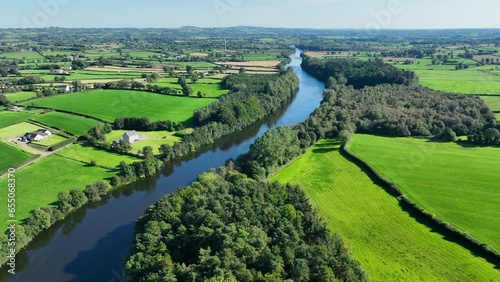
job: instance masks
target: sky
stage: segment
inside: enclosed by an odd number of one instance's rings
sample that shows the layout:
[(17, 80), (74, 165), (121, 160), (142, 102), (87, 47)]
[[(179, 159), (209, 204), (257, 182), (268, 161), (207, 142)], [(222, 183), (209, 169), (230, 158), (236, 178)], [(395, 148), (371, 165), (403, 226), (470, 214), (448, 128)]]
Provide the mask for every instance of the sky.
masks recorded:
[(473, 1), (455, 0), (139, 0), (28, 0), (10, 1), (0, 1), (0, 28), (25, 27), (47, 27), (51, 26), (66, 27), (135, 27), (172, 28), (184, 26), (215, 27), (243, 26), (284, 27), (291, 28), (354, 29), (431, 29), (454, 28), (500, 28), (500, 17), (498, 13), (500, 6), (499, 0), (477, 0)]

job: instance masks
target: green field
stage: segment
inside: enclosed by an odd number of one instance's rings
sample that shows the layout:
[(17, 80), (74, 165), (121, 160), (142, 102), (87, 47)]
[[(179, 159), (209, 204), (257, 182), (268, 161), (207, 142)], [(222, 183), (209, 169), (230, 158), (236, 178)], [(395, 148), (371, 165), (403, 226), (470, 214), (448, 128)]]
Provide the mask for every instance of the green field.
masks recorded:
[(17, 112), (3, 111), (5, 112), (0, 112), (0, 128), (8, 127), (9, 126), (25, 121), (32, 117), (33, 115), (23, 112)]
[[(16, 219), (21, 220), (25, 218), (29, 215), (30, 211), (40, 207), (49, 205), (57, 201), (57, 194), (62, 191), (68, 191), (76, 188), (83, 190), (87, 184), (102, 180), (111, 178), (115, 173), (98, 167), (89, 167), (85, 164), (58, 156), (52, 155), (18, 171), (15, 173), (16, 181), (16, 201), (17, 205), (16, 214)], [(0, 228), (5, 231), (7, 224), (7, 213), (0, 213)], [(7, 189), (0, 189), (0, 201), (7, 202)], [(7, 177), (0, 178), (0, 187), (7, 187)]]
[(481, 97), (492, 111), (494, 112), (497, 119), (498, 120), (500, 121), (500, 96), (481, 96)]
[(94, 148), (94, 147), (78, 145), (73, 145), (57, 153), (59, 155), (72, 159), (90, 164), (92, 160), (96, 161), (98, 166), (110, 167), (110, 168), (118, 166), (121, 161), (124, 161), (129, 164), (141, 160), (127, 155), (123, 155), (112, 153)]
[(27, 132), (35, 131), (39, 129), (40, 129), (40, 127), (29, 123), (23, 122), (6, 127), (0, 129), (0, 137), (1, 139), (6, 138), (24, 135)]
[(465, 147), (452, 143), (437, 143), (419, 139), (403, 138), (388, 138), (365, 135), (356, 135), (351, 147), (351, 151), (372, 165), (377, 171), (400, 187), (406, 195), (419, 205), (441, 219), (466, 232), (497, 250), (500, 250), (500, 192), (499, 188), (500, 178), (499, 168), (500, 162), (500, 148), (492, 148)]
[(81, 136), (87, 133), (91, 129), (101, 122), (92, 119), (74, 115), (64, 113), (54, 112), (51, 112), (37, 116), (33, 119), (42, 123), (68, 132), (73, 134), (77, 136)]
[(103, 119), (112, 122), (118, 117), (128, 116), (137, 117), (148, 116), (152, 121), (161, 120), (169, 120), (177, 122), (186, 122), (192, 117), (194, 110), (208, 105), (217, 100), (214, 99), (206, 99), (171, 96), (139, 91), (115, 90), (97, 90), (67, 95), (63, 95), (40, 99), (24, 104), (27, 105), (33, 103), (38, 106), (65, 110), (88, 115)]
[(5, 94), (6, 97), (8, 101), (13, 103), (26, 100), (33, 98), (36, 98), (37, 96), (35, 92), (19, 92), (17, 93), (11, 93)]
[(64, 137), (59, 135), (58, 135), (53, 134), (48, 137), (44, 138), (45, 139), (39, 142), (36, 142), (36, 144), (44, 146), (49, 147), (56, 144), (64, 141), (68, 139)]
[(32, 51), (23, 51), (21, 52), (10, 52), (0, 53), (0, 58), (15, 59), (38, 60), (40, 60), (45, 59), (45, 58), (36, 52)]
[(31, 157), (31, 155), (25, 152), (19, 150), (2, 142), (0, 142), (0, 171), (7, 169)]
[[(434, 89), (453, 93), (476, 94), (500, 94), (500, 76), (493, 70), (491, 66), (473, 67), (463, 70), (455, 70), (455, 65), (432, 65), (430, 59), (420, 59), (420, 64), (405, 65), (401, 64), (396, 65), (397, 67), (412, 70), (416, 72), (420, 79), (420, 83), (424, 86)], [(475, 64), (474, 61), (468, 60), (470, 65)]]
[[(215, 79), (199, 79), (196, 84), (191, 83), (191, 79), (187, 79), (189, 84), (193, 90), (193, 95), (196, 95), (198, 91), (206, 94), (206, 97), (213, 98), (221, 97), (220, 96), (229, 92), (229, 90), (225, 89), (221, 84), (221, 80)], [(182, 87), (177, 82), (178, 78), (163, 78), (151, 84), (156, 85), (163, 87), (167, 87), (178, 90), (180, 92), (182, 91)]]
[[(159, 131), (150, 132), (136, 131), (140, 135), (145, 135), (147, 139), (131, 144), (132, 148), (132, 153), (136, 153), (141, 150), (146, 146), (151, 146), (154, 150), (155, 154), (159, 154), (159, 147), (164, 144), (174, 145), (175, 142), (182, 142), (182, 138), (175, 136), (173, 132)], [(116, 130), (106, 135), (107, 142), (111, 143), (115, 140), (120, 139), (127, 130)]]
[[(87, 71), (83, 70), (81, 71), (72, 72), (70, 76), (65, 76), (67, 81), (82, 80), (86, 80), (109, 79), (124, 79), (141, 78), (142, 73), (136, 72), (122, 72), (124, 73), (116, 72), (111, 72)], [(53, 82), (55, 77), (60, 75), (45, 75), (41, 77), (47, 82)]]
[(454, 243), (446, 240), (440, 235), (426, 226), (421, 224), (400, 208), (397, 200), (375, 184), (360, 168), (343, 157), (338, 151), (339, 144), (330, 140), (325, 140), (310, 149), (289, 166), (281, 170), (273, 179), (284, 183), (289, 182), (302, 185), (312, 203), (320, 212), (333, 232), (339, 232), (351, 249), (355, 257), (367, 272), (371, 281), (499, 281), (500, 272), (491, 264), (480, 258), (473, 255), (469, 251)]

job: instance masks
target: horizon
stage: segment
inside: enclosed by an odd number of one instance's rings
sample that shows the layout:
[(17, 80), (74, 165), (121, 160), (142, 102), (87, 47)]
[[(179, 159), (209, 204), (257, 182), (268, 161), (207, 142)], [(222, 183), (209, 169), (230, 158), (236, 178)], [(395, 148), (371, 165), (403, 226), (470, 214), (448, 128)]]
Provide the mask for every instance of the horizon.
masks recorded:
[(353, 1), (337, 0), (274, 0), (270, 1), (258, 0), (217, 0), (205, 1), (199, 0), (173, 1), (151, 0), (146, 2), (109, 0), (77, 2), (73, 0), (28, 0), (21, 2), (9, 2), (0, 4), (3, 11), (10, 11), (0, 18), (0, 28), (43, 28), (50, 27), (73, 28), (178, 28), (186, 26), (194, 26), (204, 28), (219, 28), (245, 26), (256, 27), (302, 29), (393, 30), (493, 29), (500, 28), (500, 19), (494, 9), (481, 9), (481, 16), (469, 16), (474, 9), (485, 7), (493, 7), (498, 3), (493, 0), (463, 1), (441, 0), (432, 1), (428, 0), (415, 1), (411, 0), (357, 0)]

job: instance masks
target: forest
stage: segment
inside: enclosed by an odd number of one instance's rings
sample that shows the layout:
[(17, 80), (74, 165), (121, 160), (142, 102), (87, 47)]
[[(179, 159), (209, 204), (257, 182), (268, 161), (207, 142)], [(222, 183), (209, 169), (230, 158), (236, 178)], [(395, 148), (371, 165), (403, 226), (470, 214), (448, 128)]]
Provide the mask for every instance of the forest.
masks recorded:
[(229, 167), (220, 169), (218, 173), (212, 172), (201, 175), (198, 181), (174, 194), (166, 196), (155, 205), (149, 208), (136, 224), (133, 253), (126, 263), (126, 281), (142, 282), (151, 281), (342, 281), (367, 281), (367, 276), (356, 261), (351, 258), (341, 239), (337, 235), (332, 236), (309, 202), (303, 191), (297, 186), (264, 183), (249, 179)]

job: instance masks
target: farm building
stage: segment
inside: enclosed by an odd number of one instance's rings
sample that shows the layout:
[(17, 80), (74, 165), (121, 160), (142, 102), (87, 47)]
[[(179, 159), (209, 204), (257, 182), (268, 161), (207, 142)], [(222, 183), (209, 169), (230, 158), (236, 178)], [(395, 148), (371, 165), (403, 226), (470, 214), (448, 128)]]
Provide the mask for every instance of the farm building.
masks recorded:
[(58, 88), (57, 89), (62, 92), (70, 92), (72, 89), (73, 88), (68, 85), (60, 85), (56, 87)]
[(44, 129), (40, 129), (34, 132), (28, 132), (23, 135), (20, 139), (21, 141), (28, 142), (38, 142), (43, 141), (43, 140), (53, 134), (48, 130)]
[(129, 143), (134, 143), (140, 141), (141, 138), (139, 134), (134, 130), (134, 131), (125, 132), (121, 138), (114, 141), (113, 141), (112, 145), (113, 147), (117, 147), (119, 144), (121, 140), (123, 140)]

